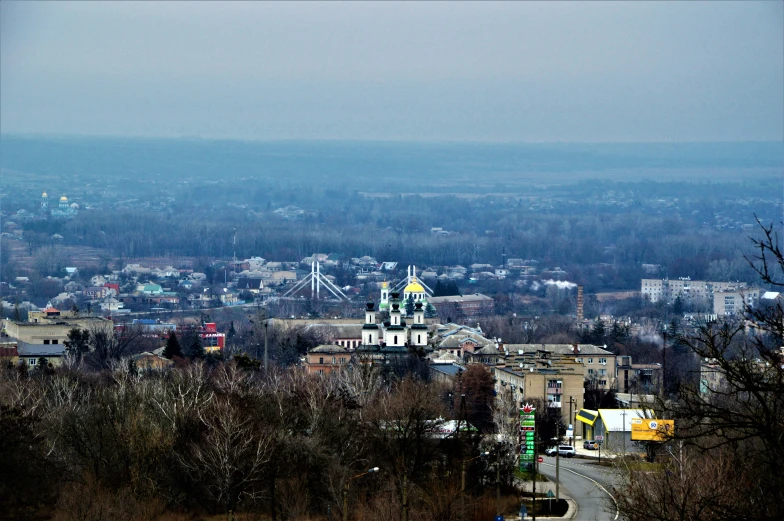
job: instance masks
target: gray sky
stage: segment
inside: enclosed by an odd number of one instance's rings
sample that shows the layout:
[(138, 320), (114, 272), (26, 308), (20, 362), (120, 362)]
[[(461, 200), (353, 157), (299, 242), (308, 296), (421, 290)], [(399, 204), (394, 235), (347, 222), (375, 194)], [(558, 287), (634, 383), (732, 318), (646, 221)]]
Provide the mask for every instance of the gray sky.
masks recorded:
[(0, 132), (31, 133), (279, 139), (283, 138), (510, 141), (655, 141), (784, 140), (784, 4), (780, 2), (454, 2), (421, 3), (121, 2), (2, 2), (0, 6)]

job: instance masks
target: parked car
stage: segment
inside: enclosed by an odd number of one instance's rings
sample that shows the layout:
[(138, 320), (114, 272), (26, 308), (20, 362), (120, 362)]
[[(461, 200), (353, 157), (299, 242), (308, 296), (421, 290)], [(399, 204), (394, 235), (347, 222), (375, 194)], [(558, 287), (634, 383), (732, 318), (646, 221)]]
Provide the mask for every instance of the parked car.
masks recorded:
[(565, 445), (560, 445), (557, 447), (551, 447), (545, 450), (545, 454), (549, 456), (555, 456), (557, 452), (560, 456), (567, 457), (573, 457), (576, 453), (576, 452), (573, 446)]
[(601, 441), (593, 440), (585, 440), (583, 444), (584, 448), (586, 449), (593, 450), (597, 450), (602, 443)]

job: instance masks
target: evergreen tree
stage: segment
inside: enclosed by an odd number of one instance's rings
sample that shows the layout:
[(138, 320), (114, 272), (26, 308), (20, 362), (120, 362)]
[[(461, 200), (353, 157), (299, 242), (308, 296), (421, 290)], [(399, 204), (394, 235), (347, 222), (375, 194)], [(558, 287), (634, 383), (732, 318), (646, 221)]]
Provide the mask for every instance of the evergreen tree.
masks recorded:
[(683, 300), (680, 295), (678, 295), (675, 300), (673, 306), (673, 312), (676, 316), (680, 317), (683, 315), (684, 309), (684, 305)]
[(167, 339), (165, 348), (163, 354), (165, 358), (171, 359), (176, 356), (181, 358), (183, 355), (182, 350), (175, 332), (171, 331)]
[(68, 338), (64, 343), (66, 347), (66, 351), (70, 354), (74, 356), (77, 360), (81, 360), (82, 356), (89, 351), (90, 343), (90, 333), (88, 329), (81, 330), (77, 328), (73, 328), (68, 333)]
[(187, 354), (188, 358), (192, 359), (199, 358), (204, 358), (205, 354), (204, 348), (201, 339), (197, 333), (194, 333), (191, 338), (188, 347)]
[(414, 302), (413, 295), (409, 295), (408, 299), (406, 301), (405, 306), (405, 310), (406, 316), (410, 316), (409, 317), (413, 316), (415, 304)]

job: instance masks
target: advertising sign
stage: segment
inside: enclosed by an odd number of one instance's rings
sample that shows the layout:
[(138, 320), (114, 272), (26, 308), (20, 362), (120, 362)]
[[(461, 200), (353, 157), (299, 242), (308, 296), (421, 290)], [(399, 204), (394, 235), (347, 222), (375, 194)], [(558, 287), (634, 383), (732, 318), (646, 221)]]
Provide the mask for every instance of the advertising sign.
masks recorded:
[(532, 467), (535, 459), (534, 455), (535, 451), (535, 408), (527, 403), (520, 411), (519, 441), (520, 451), (519, 467), (521, 472), (526, 469)]
[(674, 420), (647, 419), (645, 418), (633, 418), (631, 421), (631, 441), (667, 441), (674, 433)]

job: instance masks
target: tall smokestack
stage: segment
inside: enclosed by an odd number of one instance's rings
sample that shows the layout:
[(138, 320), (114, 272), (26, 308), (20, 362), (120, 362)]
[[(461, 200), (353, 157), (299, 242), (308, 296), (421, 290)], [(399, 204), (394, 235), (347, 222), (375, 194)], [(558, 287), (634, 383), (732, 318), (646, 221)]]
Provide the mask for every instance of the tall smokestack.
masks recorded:
[(577, 300), (577, 309), (576, 314), (578, 323), (584, 321), (584, 303), (583, 286), (579, 285), (578, 287)]

